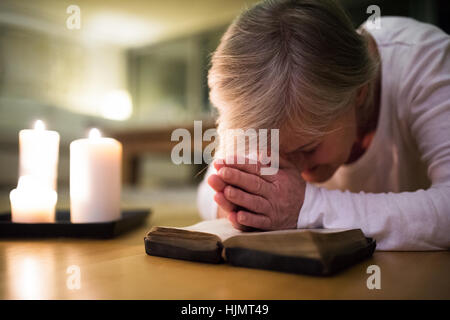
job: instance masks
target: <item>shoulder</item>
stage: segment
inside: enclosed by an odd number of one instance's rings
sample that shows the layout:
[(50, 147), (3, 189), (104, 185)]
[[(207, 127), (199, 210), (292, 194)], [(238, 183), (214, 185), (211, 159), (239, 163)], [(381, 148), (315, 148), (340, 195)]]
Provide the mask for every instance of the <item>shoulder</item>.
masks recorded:
[(433, 25), (421, 22), (411, 18), (403, 17), (391, 17), (381, 17), (380, 24), (378, 29), (372, 28), (368, 21), (363, 24), (363, 27), (376, 39), (378, 46), (390, 46), (394, 45), (415, 46), (421, 46), (432, 43), (442, 41), (449, 41), (450, 36), (437, 27)]
[(434, 105), (430, 103), (430, 96), (438, 90), (440, 99), (449, 99), (440, 93), (447, 90), (450, 77), (450, 36), (435, 26), (409, 18), (395, 17), (386, 17), (381, 19), (381, 28), (373, 30), (367, 29), (375, 39), (381, 58), (383, 89), (390, 91), (383, 93), (389, 95), (389, 100), (396, 106), (397, 116), (401, 119), (410, 119), (412, 112), (429, 110)]

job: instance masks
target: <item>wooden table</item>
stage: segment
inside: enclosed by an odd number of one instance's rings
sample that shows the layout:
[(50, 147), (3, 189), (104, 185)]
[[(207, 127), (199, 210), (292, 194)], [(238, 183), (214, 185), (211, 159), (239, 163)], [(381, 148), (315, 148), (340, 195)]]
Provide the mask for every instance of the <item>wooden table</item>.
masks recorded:
[[(186, 206), (163, 205), (154, 209), (155, 213), (149, 220), (148, 224), (130, 233), (113, 240), (77, 240), (71, 239), (25, 240), (9, 240), (0, 242), (0, 299), (450, 299), (450, 252), (376, 252), (373, 257), (333, 277), (322, 278), (234, 267), (225, 264), (213, 265), (175, 260), (145, 255), (143, 237), (151, 225), (171, 225), (178, 226), (190, 224), (200, 220), (192, 207), (186, 210)], [(366, 272), (367, 266), (377, 264), (381, 269), (381, 290), (368, 290), (366, 284), (368, 276)], [(69, 290), (66, 283), (70, 275), (65, 272), (70, 265), (79, 266), (81, 273), (81, 288), (77, 290)]]

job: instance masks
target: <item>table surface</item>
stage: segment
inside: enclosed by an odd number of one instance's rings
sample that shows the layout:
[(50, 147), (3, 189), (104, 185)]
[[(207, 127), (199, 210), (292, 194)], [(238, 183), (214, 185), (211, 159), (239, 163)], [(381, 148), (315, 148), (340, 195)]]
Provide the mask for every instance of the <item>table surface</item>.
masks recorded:
[[(234, 267), (226, 264), (214, 265), (149, 256), (145, 253), (143, 237), (152, 225), (167, 225), (180, 226), (192, 224), (200, 220), (194, 207), (167, 202), (153, 206), (154, 212), (145, 225), (117, 238), (108, 240), (54, 239), (25, 240), (15, 239), (0, 241), (0, 299), (450, 299), (450, 252), (375, 252), (374, 256), (332, 277), (316, 277)], [(367, 266), (377, 264), (381, 271), (381, 289), (368, 290), (366, 282), (368, 278)], [(74, 264), (80, 268), (81, 288), (70, 290), (67, 285), (70, 275), (67, 269)]]

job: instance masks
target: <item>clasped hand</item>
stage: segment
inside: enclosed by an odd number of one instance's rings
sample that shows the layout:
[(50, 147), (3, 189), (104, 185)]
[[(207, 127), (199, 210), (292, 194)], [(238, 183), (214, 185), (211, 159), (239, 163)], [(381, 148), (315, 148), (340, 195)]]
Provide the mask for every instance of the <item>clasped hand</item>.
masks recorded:
[(220, 216), (226, 216), (236, 228), (244, 230), (248, 227), (264, 230), (296, 229), (298, 218), (304, 200), (305, 190), (305, 183), (296, 167), (287, 160), (280, 158), (280, 167), (277, 173), (273, 175), (261, 175), (261, 163), (251, 164), (247, 163), (243, 164), (237, 163), (237, 157), (227, 160), (219, 159), (213, 162), (218, 174), (212, 174), (207, 180), (209, 185), (216, 191), (214, 199), (222, 213)]

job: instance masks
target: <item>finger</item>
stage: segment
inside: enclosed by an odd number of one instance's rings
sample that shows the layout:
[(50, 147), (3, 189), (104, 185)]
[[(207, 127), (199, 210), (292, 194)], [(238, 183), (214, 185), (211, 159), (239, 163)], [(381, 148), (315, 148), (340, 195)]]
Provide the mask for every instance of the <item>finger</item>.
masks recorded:
[(217, 192), (223, 192), (223, 191), (227, 184), (224, 182), (220, 176), (216, 174), (213, 174), (209, 176), (207, 180), (208, 184)]
[(213, 165), (216, 170), (218, 171), (223, 167), (225, 166), (225, 160), (220, 158), (221, 159), (216, 159), (213, 161)]
[(237, 214), (237, 223), (241, 224), (242, 225), (254, 228), (264, 230), (271, 230), (272, 228), (270, 218), (264, 215), (252, 213), (247, 211), (240, 210)]
[(234, 211), (236, 208), (236, 206), (225, 198), (224, 194), (221, 192), (217, 192), (214, 196), (214, 201), (224, 210), (229, 212), (230, 211)]
[(251, 211), (263, 214), (268, 214), (271, 210), (271, 206), (269, 202), (264, 198), (258, 195), (254, 195), (246, 192), (240, 189), (227, 185), (224, 190), (224, 194), (226, 199), (236, 205), (241, 206)]
[(223, 218), (227, 218), (229, 214), (229, 211), (226, 211), (219, 206), (218, 205), (217, 212), (217, 217), (218, 219)]
[(270, 195), (270, 186), (268, 182), (260, 177), (256, 175), (247, 173), (234, 168), (228, 167), (224, 167), (219, 170), (218, 174), (222, 179), (225, 183), (233, 185), (238, 187), (244, 190), (254, 194), (260, 195), (266, 198)]
[(219, 171), (222, 167), (229, 167), (237, 169), (243, 171), (247, 173), (256, 175), (267, 181), (271, 182), (275, 179), (270, 175), (261, 175), (261, 168), (269, 166), (263, 165), (258, 161), (250, 159), (235, 156), (233, 157), (227, 157), (227, 160), (219, 159), (215, 160), (214, 164), (215, 168)]
[(248, 227), (241, 224), (237, 221), (237, 213), (235, 212), (230, 212), (228, 215), (228, 220), (230, 221), (234, 228), (235, 228), (242, 231), (250, 231), (252, 230)]
[(226, 158), (228, 159), (221, 158), (217, 158), (213, 161), (213, 165), (216, 170), (219, 171), (221, 168), (226, 166), (228, 161), (229, 164), (233, 163), (237, 163), (239, 158), (239, 163), (243, 162), (242, 163), (250, 162), (250, 159), (248, 159), (241, 157), (235, 156), (237, 157), (230, 157), (230, 156)]

